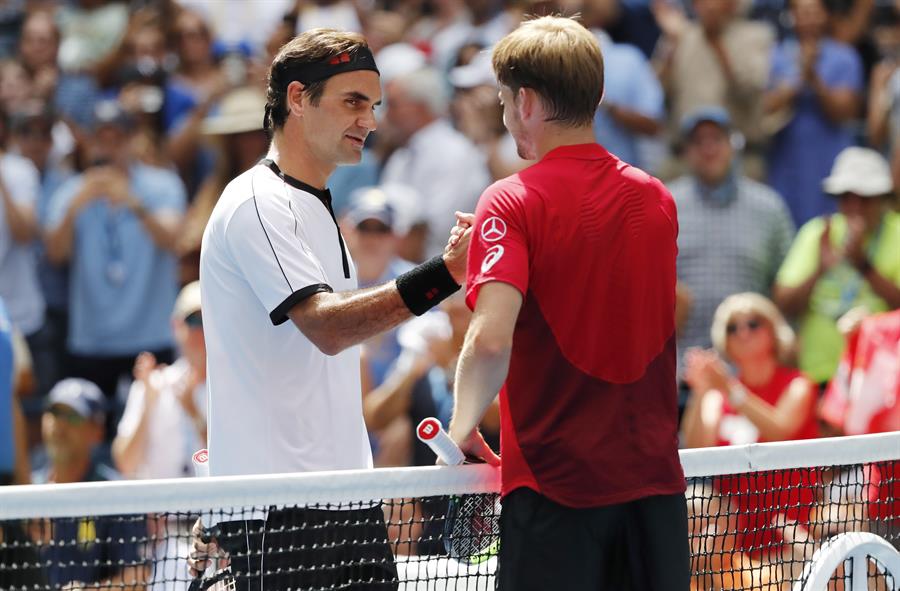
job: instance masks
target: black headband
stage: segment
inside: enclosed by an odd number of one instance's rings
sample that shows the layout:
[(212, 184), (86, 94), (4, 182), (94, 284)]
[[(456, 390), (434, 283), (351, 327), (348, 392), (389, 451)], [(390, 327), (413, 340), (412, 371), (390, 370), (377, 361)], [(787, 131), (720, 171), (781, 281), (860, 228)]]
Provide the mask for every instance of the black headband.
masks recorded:
[[(338, 74), (354, 71), (366, 70), (373, 71), (380, 74), (375, 62), (374, 56), (369, 48), (361, 46), (352, 51), (343, 52), (320, 62), (302, 63), (287, 66), (283, 63), (276, 66), (277, 82), (283, 92), (291, 82), (296, 81), (300, 82), (306, 87), (317, 82), (325, 80)], [(266, 104), (264, 120), (264, 129), (269, 130), (269, 116), (271, 112), (271, 105)]]

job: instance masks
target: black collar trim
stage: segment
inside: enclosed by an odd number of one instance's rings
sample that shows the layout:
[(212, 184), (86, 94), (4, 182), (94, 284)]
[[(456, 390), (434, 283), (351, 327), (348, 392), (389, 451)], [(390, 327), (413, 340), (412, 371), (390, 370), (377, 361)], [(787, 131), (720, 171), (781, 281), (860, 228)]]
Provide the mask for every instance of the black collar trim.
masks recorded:
[(332, 199), (329, 189), (318, 189), (300, 180), (285, 174), (281, 170), (273, 160), (267, 158), (262, 160), (259, 164), (266, 166), (274, 173), (286, 183), (296, 188), (313, 195), (325, 206), (331, 217), (334, 222), (337, 233), (339, 247), (341, 250), (344, 277), (349, 279), (351, 277), (347, 250), (344, 243), (337, 220), (332, 207)]
[(296, 188), (311, 194), (321, 201), (330, 204), (332, 199), (329, 189), (319, 189), (300, 180), (284, 173), (273, 160), (267, 158), (262, 160), (258, 163), (265, 166), (282, 179), (286, 183)]

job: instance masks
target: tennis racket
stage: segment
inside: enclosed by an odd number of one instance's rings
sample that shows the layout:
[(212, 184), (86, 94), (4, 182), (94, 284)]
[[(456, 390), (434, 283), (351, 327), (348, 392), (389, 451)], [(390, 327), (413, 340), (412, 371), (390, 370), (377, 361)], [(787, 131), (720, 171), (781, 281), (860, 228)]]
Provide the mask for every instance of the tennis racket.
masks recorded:
[[(498, 554), (499, 548), (499, 522), (501, 506), (498, 495), (493, 494), (450, 495), (443, 531), (444, 548), (450, 557), (467, 564), (479, 564)], [(448, 465), (460, 465), (467, 462), (467, 458), (456, 444), (443, 429), (439, 419), (429, 417), (421, 421), (417, 428), (417, 437), (432, 449), (438, 457)]]
[[(229, 567), (225, 567), (205, 577), (205, 573), (200, 573), (191, 582), (188, 591), (206, 591), (210, 589), (217, 591), (230, 591), (236, 588), (235, 582)], [(192, 460), (196, 477), (204, 477), (209, 476), (208, 457), (208, 449), (201, 449), (193, 454)], [(219, 536), (218, 528), (212, 527), (204, 531), (200, 536), (201, 540), (205, 543), (209, 543), (213, 538)]]

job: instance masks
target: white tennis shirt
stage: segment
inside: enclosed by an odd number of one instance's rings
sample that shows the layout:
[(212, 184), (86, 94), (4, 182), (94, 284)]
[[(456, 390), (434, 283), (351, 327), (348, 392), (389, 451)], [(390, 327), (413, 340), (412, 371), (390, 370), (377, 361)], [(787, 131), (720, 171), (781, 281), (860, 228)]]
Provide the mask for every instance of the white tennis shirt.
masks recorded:
[(226, 187), (211, 216), (202, 241), (200, 271), (203, 318), (207, 349), (208, 425), (209, 470), (211, 476), (372, 468), (372, 457), (362, 413), (359, 347), (352, 347), (335, 356), (324, 355), (285, 315), (294, 304), (321, 291), (341, 291), (357, 289), (356, 271), (348, 252), (343, 257), (338, 229), (326, 203), (330, 195), (289, 177), (285, 180), (261, 163), (236, 178)]

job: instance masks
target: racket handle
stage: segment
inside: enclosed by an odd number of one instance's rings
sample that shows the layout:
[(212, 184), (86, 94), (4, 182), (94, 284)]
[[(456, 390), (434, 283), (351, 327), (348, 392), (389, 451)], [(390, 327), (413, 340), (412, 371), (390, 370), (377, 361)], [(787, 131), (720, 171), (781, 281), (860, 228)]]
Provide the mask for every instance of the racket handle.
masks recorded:
[(422, 420), (419, 424), (416, 430), (419, 440), (428, 445), (433, 452), (443, 461), (448, 465), (458, 465), (463, 464), (465, 460), (465, 456), (458, 446), (443, 429), (440, 421), (433, 417), (429, 417)]
[(208, 450), (205, 448), (199, 450), (193, 454), (192, 459), (195, 475), (197, 477), (209, 477), (209, 468), (208, 461), (209, 457)]

